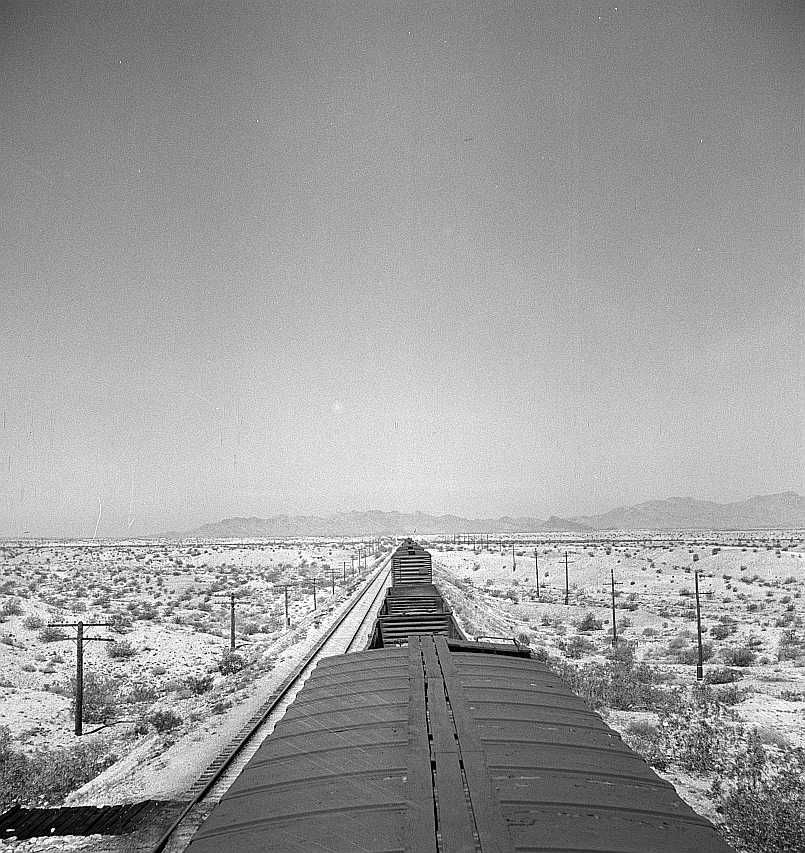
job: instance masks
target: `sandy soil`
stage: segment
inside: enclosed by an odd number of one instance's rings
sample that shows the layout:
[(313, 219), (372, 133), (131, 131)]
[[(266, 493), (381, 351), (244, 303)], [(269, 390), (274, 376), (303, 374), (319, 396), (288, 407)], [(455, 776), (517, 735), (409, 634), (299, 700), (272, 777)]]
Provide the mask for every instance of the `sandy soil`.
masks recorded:
[[(131, 657), (109, 657), (110, 643), (85, 643), (85, 679), (94, 673), (107, 680), (114, 697), (108, 721), (85, 722), (82, 744), (96, 744), (100, 750), (117, 758), (110, 768), (68, 798), (69, 804), (126, 802), (146, 798), (163, 799), (178, 798), (318, 639), (365, 575), (351, 558), (362, 542), (305, 541), (281, 543), (202, 545), (104, 543), (102, 547), (78, 547), (64, 542), (47, 548), (4, 548), (0, 638), (0, 725), (10, 729), (15, 747), (33, 755), (38, 748), (74, 747), (70, 678), (75, 670), (75, 640), (45, 642), (41, 622), (109, 621), (118, 616), (120, 631), (105, 626), (87, 630), (86, 635), (109, 637), (132, 645)], [(241, 672), (223, 675), (218, 666), (229, 645), (229, 590), (236, 592), (236, 646), (246, 665)], [(169, 711), (180, 719), (174, 727), (161, 729), (153, 723), (155, 713)], [(284, 586), (288, 583), (290, 628), (286, 627)], [(312, 578), (317, 577), (316, 611), (313, 607)], [(330, 568), (336, 570), (333, 597)]]

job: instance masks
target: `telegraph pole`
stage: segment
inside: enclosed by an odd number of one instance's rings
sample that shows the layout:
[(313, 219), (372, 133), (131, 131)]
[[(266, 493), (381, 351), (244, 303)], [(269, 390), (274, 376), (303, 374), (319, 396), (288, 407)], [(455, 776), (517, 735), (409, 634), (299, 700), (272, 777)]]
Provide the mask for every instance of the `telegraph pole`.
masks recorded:
[(331, 590), (333, 597), (335, 594), (335, 572), (334, 568), (330, 567), (331, 579), (331, 583), (332, 585)]
[(233, 652), (236, 648), (235, 637), (235, 596), (234, 592), (230, 592), (227, 597), (229, 598), (230, 606), (230, 648)]
[(346, 562), (344, 561), (342, 562), (343, 576), (343, 581), (346, 582)]
[(512, 560), (513, 572), (516, 571), (516, 563), (515, 550), (515, 546), (513, 542), (512, 544)]
[(615, 592), (614, 569), (611, 567), (611, 599), (612, 621), (612, 643), (613, 647), (617, 645), (617, 629), (616, 624), (615, 601)]
[(285, 584), (284, 591), (285, 605), (285, 609), (286, 627), (290, 627), (291, 624), (289, 614), (289, 599), (288, 586)]
[(76, 736), (81, 736), (83, 729), (83, 668), (84, 624), (80, 621), (77, 625), (76, 647), (77, 651), (76, 664), (75, 712), (75, 719), (74, 732)]
[(76, 663), (75, 713), (74, 732), (76, 736), (82, 736), (83, 730), (83, 646), (86, 641), (116, 642), (111, 638), (84, 637), (84, 627), (94, 627), (109, 626), (113, 623), (86, 623), (79, 621), (75, 623), (48, 623), (53, 627), (76, 627), (76, 646), (77, 650)]
[(536, 548), (534, 549), (535, 565), (536, 587), (537, 598), (540, 599), (539, 575), (538, 556), (538, 552)]
[(703, 680), (703, 649), (702, 644), (701, 621), (699, 590), (699, 573), (697, 569), (694, 573), (695, 585), (696, 608), (697, 620), (697, 640), (698, 644), (697, 667), (697, 681)]
[(316, 589), (316, 579), (314, 576), (313, 581), (313, 606), (314, 612), (317, 608)]
[(568, 568), (569, 564), (568, 557), (568, 552), (566, 551), (564, 552), (565, 574), (565, 597), (564, 604), (567, 606), (569, 603), (569, 575)]

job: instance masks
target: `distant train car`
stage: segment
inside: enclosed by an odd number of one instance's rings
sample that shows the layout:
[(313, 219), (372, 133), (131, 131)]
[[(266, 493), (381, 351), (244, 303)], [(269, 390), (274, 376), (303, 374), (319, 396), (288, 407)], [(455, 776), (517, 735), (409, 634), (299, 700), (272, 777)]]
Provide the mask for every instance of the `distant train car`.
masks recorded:
[(397, 586), (403, 584), (432, 584), (432, 561), (430, 553), (410, 539), (406, 539), (395, 551), (392, 557), (392, 585)]

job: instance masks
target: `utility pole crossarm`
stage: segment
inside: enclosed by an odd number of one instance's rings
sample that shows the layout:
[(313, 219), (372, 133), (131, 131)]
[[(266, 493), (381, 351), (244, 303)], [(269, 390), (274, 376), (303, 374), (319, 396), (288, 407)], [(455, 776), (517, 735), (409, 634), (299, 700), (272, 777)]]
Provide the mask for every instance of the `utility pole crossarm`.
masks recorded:
[[(76, 672), (74, 732), (76, 736), (81, 736), (83, 732), (83, 697), (84, 691), (83, 684), (84, 676), (83, 665), (84, 643), (90, 641), (115, 642), (114, 638), (94, 637), (84, 637), (84, 627), (110, 627), (114, 623), (99, 623), (95, 622), (87, 623), (80, 621), (72, 623), (48, 623), (48, 627), (76, 627)], [(73, 639), (65, 637), (64, 640)]]

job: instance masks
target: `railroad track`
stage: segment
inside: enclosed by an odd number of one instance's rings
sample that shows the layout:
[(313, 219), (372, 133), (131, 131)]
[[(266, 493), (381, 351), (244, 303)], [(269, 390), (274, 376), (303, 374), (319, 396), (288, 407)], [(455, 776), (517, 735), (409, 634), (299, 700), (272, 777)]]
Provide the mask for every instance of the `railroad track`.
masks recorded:
[(361, 650), (366, 645), (373, 625), (376, 609), (389, 582), (391, 554), (389, 554), (355, 597), (300, 663), (294, 672), (290, 674), (204, 772), (189, 791), (190, 800), (151, 849), (149, 853), (179, 853), (186, 847), (214, 804), (222, 797), (263, 742), (271, 733), (321, 658)]

